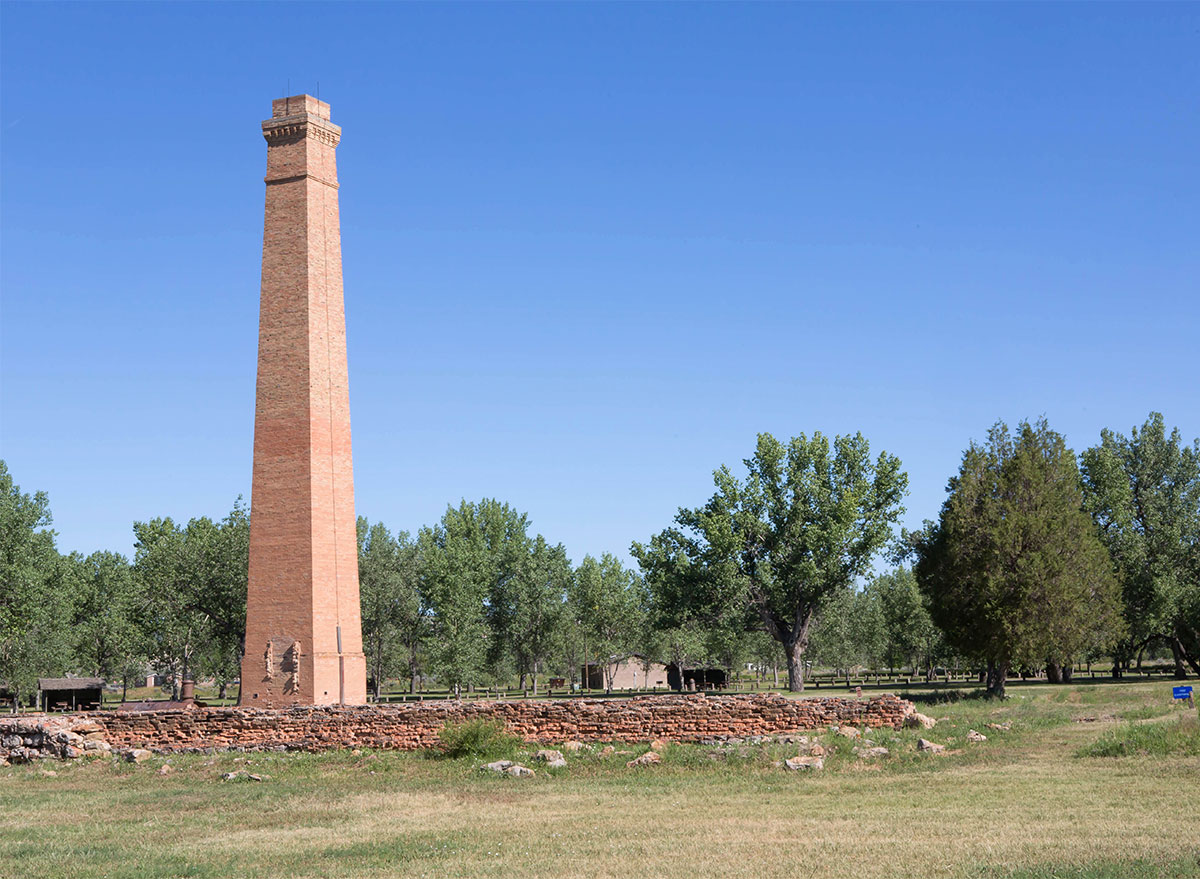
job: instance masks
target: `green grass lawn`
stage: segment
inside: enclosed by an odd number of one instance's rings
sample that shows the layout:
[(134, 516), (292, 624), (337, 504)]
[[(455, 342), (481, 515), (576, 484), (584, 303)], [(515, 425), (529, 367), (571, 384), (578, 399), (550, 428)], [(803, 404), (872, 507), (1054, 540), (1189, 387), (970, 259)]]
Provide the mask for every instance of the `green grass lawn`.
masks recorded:
[[(399, 753), (233, 754), (173, 756), (136, 765), (109, 761), (12, 767), (0, 770), (0, 877), (338, 877), (371, 876), (490, 877), (965, 877), (1030, 879), (1200, 876), (1200, 763), (1184, 712), (1170, 705), (1170, 683), (1016, 688), (1003, 704), (971, 699), (923, 702), (918, 709), (942, 720), (923, 736), (947, 746), (947, 755), (917, 754), (917, 732), (871, 731), (870, 738), (892, 750), (884, 760), (860, 761), (848, 740), (825, 732), (821, 741), (834, 749), (820, 774), (788, 772), (773, 764), (796, 753), (796, 746), (669, 746), (662, 765), (632, 769), (624, 763), (647, 746), (616, 746), (633, 753), (603, 757), (595, 750), (568, 756), (568, 767), (520, 780), (482, 773), (476, 760)], [(220, 776), (239, 769), (270, 777), (261, 782)], [(966, 743), (971, 727), (990, 737), (984, 744)], [(1126, 743), (1125, 748), (1095, 746), (1109, 739)], [(985, 728), (1011, 720), (1009, 732)]]

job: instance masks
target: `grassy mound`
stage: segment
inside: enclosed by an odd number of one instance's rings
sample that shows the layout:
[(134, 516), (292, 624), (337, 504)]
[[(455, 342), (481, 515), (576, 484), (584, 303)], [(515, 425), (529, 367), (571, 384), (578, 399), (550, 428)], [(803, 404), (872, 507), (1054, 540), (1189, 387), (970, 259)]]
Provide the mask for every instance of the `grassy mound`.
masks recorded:
[(1118, 757), (1135, 755), (1156, 756), (1200, 756), (1200, 722), (1190, 716), (1177, 719), (1148, 723), (1125, 723), (1107, 732), (1094, 742), (1080, 749), (1076, 755), (1083, 757)]

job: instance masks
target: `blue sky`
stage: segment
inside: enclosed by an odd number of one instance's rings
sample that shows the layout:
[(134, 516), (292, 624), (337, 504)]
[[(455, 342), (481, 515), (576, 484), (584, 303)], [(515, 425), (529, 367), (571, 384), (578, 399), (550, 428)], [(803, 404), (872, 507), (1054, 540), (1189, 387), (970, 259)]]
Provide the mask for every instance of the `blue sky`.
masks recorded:
[(250, 486), (265, 146), (258, 127), (276, 96), (319, 89), (345, 133), (338, 153), (358, 513), (413, 531), (462, 498), (499, 497), (530, 513), (534, 527), (573, 556), (626, 550), (711, 494), (711, 470), (750, 455), (756, 433), (858, 432), (903, 460), (911, 480), (907, 525), (935, 516), (964, 447), (996, 421), (1045, 415), (1078, 451), (1109, 425), (1124, 432), (1157, 409), (1189, 439), (1200, 435), (1197, 340), (1200, 335), (1200, 5), (346, 4), (8, 4), (0, 6), (0, 241), (0, 452), (23, 489), (48, 491), (63, 550), (132, 549), (131, 522), (159, 515), (221, 517)]

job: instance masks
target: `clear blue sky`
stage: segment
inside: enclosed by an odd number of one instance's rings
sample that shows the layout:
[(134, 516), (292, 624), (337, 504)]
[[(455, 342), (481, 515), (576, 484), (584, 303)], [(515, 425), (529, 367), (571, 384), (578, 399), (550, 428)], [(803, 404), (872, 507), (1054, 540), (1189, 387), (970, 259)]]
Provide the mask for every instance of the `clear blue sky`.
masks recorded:
[(0, 452), (24, 490), (48, 490), (63, 550), (132, 549), (131, 522), (159, 515), (221, 517), (250, 486), (265, 148), (259, 129), (274, 97), (318, 89), (345, 133), (338, 152), (358, 513), (412, 531), (461, 498), (499, 497), (528, 512), (535, 528), (572, 555), (626, 550), (711, 494), (711, 470), (750, 455), (756, 433), (858, 432), (903, 460), (911, 480), (907, 524), (935, 515), (965, 445), (995, 421), (1045, 415), (1078, 451), (1109, 425), (1124, 432), (1157, 409), (1190, 440), (1200, 433), (1200, 5), (739, 5), (5, 4), (2, 14), (2, 267)]

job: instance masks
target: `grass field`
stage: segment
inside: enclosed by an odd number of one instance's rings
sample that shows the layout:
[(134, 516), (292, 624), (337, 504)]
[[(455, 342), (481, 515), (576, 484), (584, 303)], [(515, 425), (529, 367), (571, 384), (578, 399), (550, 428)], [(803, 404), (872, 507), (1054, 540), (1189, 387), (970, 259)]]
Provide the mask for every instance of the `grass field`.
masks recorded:
[[(893, 752), (881, 761), (859, 761), (847, 740), (826, 733), (821, 741), (836, 748), (820, 774), (787, 772), (773, 763), (796, 752), (795, 746), (669, 746), (661, 766), (625, 768), (634, 753), (601, 758), (595, 751), (568, 757), (569, 767), (520, 780), (481, 773), (475, 760), (398, 753), (231, 754), (158, 757), (139, 765), (107, 761), (13, 767), (0, 770), (0, 877), (336, 877), (367, 876), (508, 877), (997, 877), (1106, 879), (1200, 876), (1200, 725), (1171, 703), (1169, 683), (1021, 688), (1002, 704), (973, 699), (919, 705), (921, 711), (943, 719), (923, 736), (947, 745), (949, 754), (932, 756), (915, 752), (916, 732), (872, 732), (870, 737)], [(262, 781), (220, 778), (237, 769), (270, 776)], [(988, 734), (986, 743), (966, 744), (968, 727)], [(985, 723), (1012, 721), (1011, 731), (987, 730)]]

